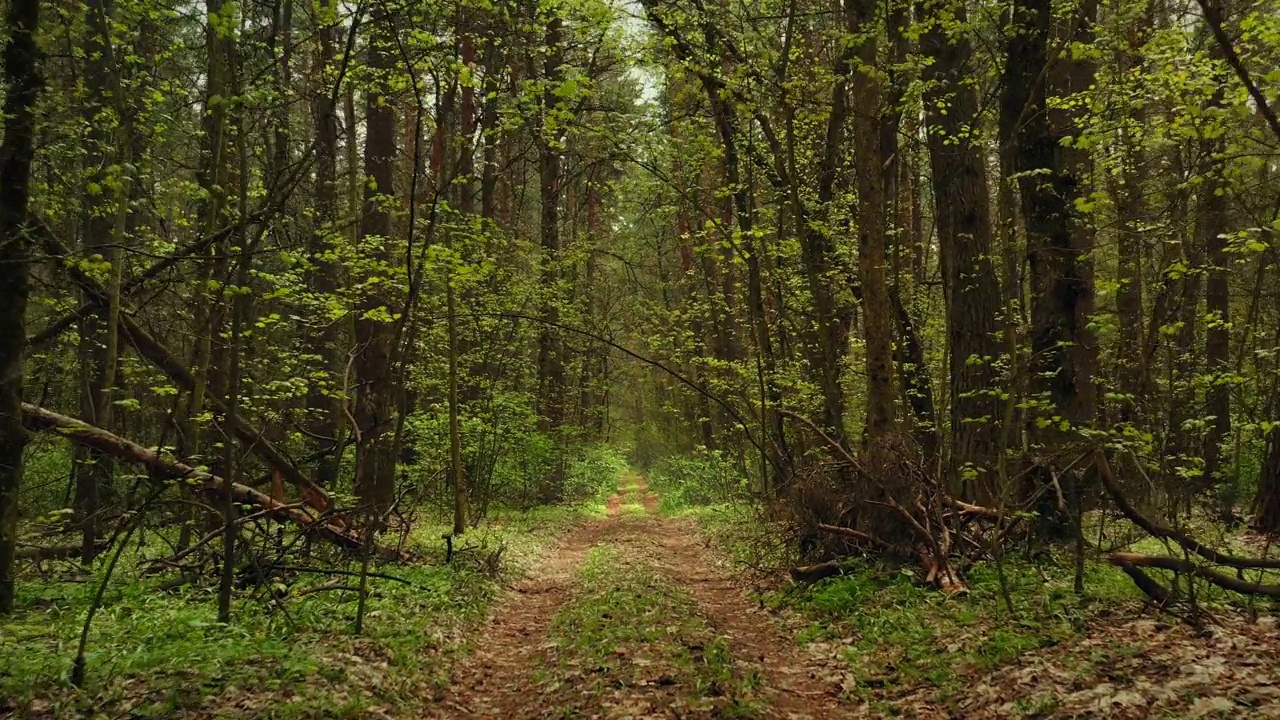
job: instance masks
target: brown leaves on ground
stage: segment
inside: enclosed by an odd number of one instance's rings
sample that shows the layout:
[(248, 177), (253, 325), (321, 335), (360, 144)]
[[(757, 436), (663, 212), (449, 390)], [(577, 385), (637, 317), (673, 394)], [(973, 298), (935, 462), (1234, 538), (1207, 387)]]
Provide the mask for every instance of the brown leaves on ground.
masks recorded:
[(1202, 637), (1184, 624), (1172, 625), (1147, 613), (1145, 618), (1098, 621), (1081, 639), (1026, 653), (1014, 664), (973, 679), (966, 691), (945, 705), (929, 701), (930, 690), (922, 688), (901, 703), (913, 716), (924, 718), (1113, 718), (1120, 720), (1155, 718), (1280, 718), (1280, 631), (1273, 617), (1251, 624), (1232, 616)]

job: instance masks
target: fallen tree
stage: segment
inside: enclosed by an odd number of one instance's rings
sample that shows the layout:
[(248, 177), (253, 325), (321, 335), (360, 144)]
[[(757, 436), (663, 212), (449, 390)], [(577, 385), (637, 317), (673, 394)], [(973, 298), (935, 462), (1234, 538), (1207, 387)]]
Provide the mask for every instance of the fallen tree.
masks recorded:
[(1164, 526), (1142, 515), (1128, 500), (1116, 482), (1112, 470), (1104, 452), (1100, 449), (1094, 451), (1093, 460), (1098, 471), (1104, 488), (1123, 515), (1132, 522), (1146, 532), (1161, 539), (1170, 540), (1186, 550), (1211, 562), (1240, 569), (1280, 569), (1280, 559), (1270, 558), (1254, 558), (1235, 556), (1221, 552), (1197, 540), (1181, 530)]
[[(55, 433), (75, 443), (92, 448), (124, 462), (144, 467), (152, 476), (166, 480), (181, 480), (192, 485), (202, 493), (221, 497), (227, 484), (224, 479), (176, 460), (163, 457), (156, 451), (74, 418), (56, 413), (25, 402), (22, 406), (23, 423), (29, 430)], [(297, 505), (288, 505), (246, 485), (231, 483), (232, 497), (237, 502), (258, 508), (274, 519), (296, 523), (306, 532), (350, 549), (362, 548), (363, 541), (356, 532), (340, 524), (334, 519)]]
[[(1201, 578), (1216, 586), (1242, 594), (1257, 594), (1280, 599), (1280, 585), (1251, 582), (1227, 575), (1208, 566), (1196, 563), (1186, 559), (1166, 556), (1156, 556), (1125, 552), (1110, 553), (1109, 561), (1122, 568), (1133, 567), (1141, 567), (1161, 569)], [(1152, 595), (1153, 599), (1159, 600), (1159, 596)]]
[[(1093, 451), (1092, 459), (1104, 489), (1121, 513), (1135, 525), (1156, 538), (1174, 543), (1186, 553), (1186, 557), (1159, 556), (1125, 552), (1112, 552), (1107, 557), (1108, 561), (1126, 573), (1144, 593), (1160, 606), (1168, 606), (1176, 594), (1141, 569), (1145, 568), (1157, 569), (1204, 580), (1215, 586), (1245, 595), (1260, 595), (1280, 599), (1280, 584), (1247, 581), (1241, 576), (1244, 570), (1280, 570), (1280, 559), (1245, 557), (1222, 552), (1198, 540), (1182, 530), (1165, 526), (1143, 515), (1126, 497), (1118, 484), (1104, 451), (1100, 448)], [(1194, 555), (1210, 563), (1233, 568), (1238, 574), (1234, 577), (1203, 563), (1192, 561)]]
[[(37, 562), (78, 557), (83, 553), (84, 548), (83, 544), (78, 544), (51, 546), (43, 546), (29, 545), (19, 546), (15, 552), (15, 557), (19, 559), (36, 561)], [(110, 544), (104, 539), (100, 539), (94, 543), (94, 551), (95, 555), (108, 548)]]
[[(244, 447), (253, 453), (297, 488), (303, 501), (321, 513), (332, 509), (332, 501), (325, 490), (309, 478), (272, 443), (268, 440), (263, 432), (238, 413), (231, 430)], [(127, 311), (118, 313), (120, 333), (140, 355), (151, 362), (184, 391), (193, 392), (201, 382), (191, 372), (187, 364), (147, 331)], [(105, 304), (109, 295), (108, 290), (97, 280), (82, 270), (77, 264), (69, 263), (63, 267), (71, 278), (101, 304)], [(39, 234), (43, 245), (52, 256), (68, 256), (69, 252), (47, 227), (42, 227)], [(225, 415), (226, 408), (222, 400), (214, 394), (205, 392), (206, 404), (216, 414)]]

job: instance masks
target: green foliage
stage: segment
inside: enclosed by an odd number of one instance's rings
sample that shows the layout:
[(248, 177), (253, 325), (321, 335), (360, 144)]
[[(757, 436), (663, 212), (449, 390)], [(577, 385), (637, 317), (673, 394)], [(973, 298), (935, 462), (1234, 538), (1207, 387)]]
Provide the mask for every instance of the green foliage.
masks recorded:
[(505, 575), (515, 571), (582, 515), (575, 507), (556, 507), (523, 512), (494, 511), (483, 527), (468, 533), (453, 565), (434, 564), (443, 560), (442, 525), (419, 524), (409, 539), (409, 549), (422, 561), (377, 569), (410, 583), (373, 578), (364, 636), (351, 635), (357, 593), (347, 588), (304, 593), (336, 579), (322, 574), (289, 573), (271, 586), (237, 595), (231, 627), (218, 624), (212, 588), (191, 585), (164, 593), (156, 589), (164, 578), (144, 574), (145, 560), (163, 554), (172, 540), (150, 532), (146, 543), (125, 553), (90, 636), (87, 687), (73, 691), (66, 683), (84, 613), (101, 577), (101, 564), (86, 579), (71, 573), (41, 582), (20, 582), (17, 613), (0, 621), (0, 697), (24, 714), (103, 712), (141, 718), (195, 715), (234, 718), (345, 718), (383, 711), (408, 714), (417, 713), (448, 678), (449, 662), (470, 643), (470, 629), (484, 617)]
[(576, 453), (568, 465), (563, 488), (563, 496), (567, 501), (580, 501), (598, 499), (612, 491), (618, 478), (628, 467), (625, 457), (617, 448), (603, 443), (586, 447)]
[(911, 569), (894, 571), (867, 565), (855, 565), (848, 574), (823, 580), (790, 593), (772, 595), (770, 603), (792, 605), (814, 622), (802, 636), (809, 641), (837, 641), (849, 637), (846, 651), (861, 689), (924, 682), (938, 688), (941, 698), (961, 690), (958, 681), (970, 669), (990, 670), (1006, 665), (1028, 650), (1055, 644), (1080, 633), (1095, 614), (1109, 612), (1116, 604), (1140, 597), (1140, 593), (1117, 568), (1096, 562), (1086, 565), (1086, 594), (1078, 597), (1072, 590), (1072, 570), (1068, 557), (1041, 567), (1008, 557), (1004, 570), (1016, 612), (1011, 617), (1005, 608), (995, 567), (987, 563), (973, 567), (967, 575), (970, 591), (968, 596), (949, 597), (921, 584)]
[(64, 509), (69, 498), (68, 491), (71, 481), (72, 452), (68, 445), (56, 438), (39, 438), (29, 445), (24, 455), (24, 476), (19, 495), (19, 516), (25, 518), (35, 518)]
[(662, 509), (667, 512), (689, 507), (721, 504), (744, 500), (750, 496), (750, 485), (740, 468), (721, 451), (700, 448), (695, 454), (672, 456), (662, 459), (651, 469), (647, 476), (651, 486), (662, 498)]

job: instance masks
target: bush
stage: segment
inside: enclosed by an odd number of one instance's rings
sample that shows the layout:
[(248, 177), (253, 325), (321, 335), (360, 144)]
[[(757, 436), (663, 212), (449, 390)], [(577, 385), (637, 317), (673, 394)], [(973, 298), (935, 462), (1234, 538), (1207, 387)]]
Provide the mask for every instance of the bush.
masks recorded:
[(649, 475), (650, 485), (662, 496), (664, 504), (670, 507), (701, 506), (728, 503), (749, 497), (750, 483), (737, 466), (718, 450), (700, 449), (691, 455), (672, 456), (657, 462)]
[(616, 487), (617, 477), (629, 467), (627, 461), (617, 449), (606, 445), (587, 446), (583, 451), (574, 454), (574, 458), (569, 462), (562, 492), (563, 499), (571, 502), (588, 500), (613, 491)]

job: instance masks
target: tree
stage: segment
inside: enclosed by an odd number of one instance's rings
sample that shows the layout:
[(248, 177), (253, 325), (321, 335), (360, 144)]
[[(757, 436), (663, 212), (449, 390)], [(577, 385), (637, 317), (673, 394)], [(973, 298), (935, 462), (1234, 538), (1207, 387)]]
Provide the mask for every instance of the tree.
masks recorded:
[(17, 0), (10, 3), (6, 17), (10, 33), (3, 54), (5, 90), (3, 139), (0, 143), (0, 261), (5, 269), (0, 279), (0, 334), (5, 340), (0, 346), (0, 615), (13, 611), (15, 597), (14, 562), (17, 538), (18, 499), (27, 435), (21, 420), (25, 318), (29, 292), (28, 271), (31, 250), (27, 216), (35, 129), (34, 109), (41, 88), (40, 55), (35, 39), (39, 21), (40, 3), (36, 0)]
[(368, 46), (368, 64), (371, 74), (365, 97), (365, 123), (364, 168), (366, 182), (359, 240), (361, 253), (369, 269), (369, 277), (356, 308), (354, 360), (355, 393), (353, 419), (358, 440), (355, 485), (356, 493), (373, 519), (378, 520), (394, 500), (396, 456), (394, 442), (395, 389), (392, 384), (393, 301), (390, 286), (394, 260), (393, 237), (394, 170), (396, 159), (396, 115), (392, 95), (394, 64), (393, 54), (395, 28), (392, 14), (381, 5), (371, 13)]
[(992, 230), (988, 184), (981, 145), (977, 95), (967, 79), (972, 48), (967, 32), (965, 5), (947, 0), (928, 0), (917, 10), (925, 25), (920, 38), (920, 51), (931, 60), (923, 72), (926, 134), (947, 313), (947, 344), (951, 411), (951, 445), (950, 480), (968, 496), (990, 502), (999, 493), (994, 478), (1000, 419), (998, 359), (1001, 355), (996, 324), (1000, 303), (998, 286), (988, 280), (996, 276), (991, 262)]

